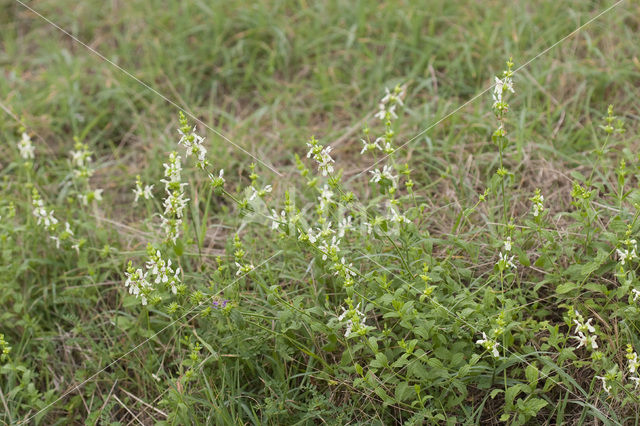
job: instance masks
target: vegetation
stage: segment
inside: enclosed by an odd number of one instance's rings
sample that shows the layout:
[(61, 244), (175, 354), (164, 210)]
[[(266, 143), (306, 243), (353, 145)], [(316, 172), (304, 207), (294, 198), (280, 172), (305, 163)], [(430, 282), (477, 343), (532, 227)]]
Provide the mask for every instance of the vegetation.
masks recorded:
[(639, 6), (625, 2), (455, 2), (277, 1), (227, 2), (85, 1), (0, 2), (0, 106), (3, 110), (0, 207), (1, 266), (0, 301), (0, 421), (6, 424), (401, 424), (575, 423), (636, 424), (640, 422), (638, 235), (640, 231), (640, 157), (638, 150)]

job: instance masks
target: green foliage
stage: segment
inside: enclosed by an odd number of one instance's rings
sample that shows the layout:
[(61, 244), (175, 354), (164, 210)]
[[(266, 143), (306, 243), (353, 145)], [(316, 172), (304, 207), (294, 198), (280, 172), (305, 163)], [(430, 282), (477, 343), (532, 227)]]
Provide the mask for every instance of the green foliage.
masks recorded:
[[(574, 37), (561, 71), (553, 58), (544, 55), (519, 72), (518, 66), (576, 27), (556, 18), (568, 5), (542, 1), (535, 12), (522, 5), (439, 2), (424, 5), (356, 2), (252, 2), (250, 7), (221, 2), (125, 2), (96, 7), (91, 1), (62, 16), (53, 1), (32, 6), (185, 108), (178, 116), (157, 96), (113, 68), (82, 55), (16, 4), (0, 6), (15, 18), (2, 33), (5, 76), (0, 85), (9, 119), (0, 124), (4, 144), (1, 165), (0, 232), (3, 279), (0, 283), (0, 419), (4, 423), (170, 424), (468, 424), (498, 422), (513, 424), (605, 422), (627, 424), (638, 417), (638, 237), (640, 157), (634, 154), (636, 129), (632, 81), (639, 75), (634, 39), (637, 15), (622, 9), (602, 17), (602, 26)], [(481, 90), (491, 80), (493, 93), (424, 133), (423, 129)], [(255, 161), (233, 151), (215, 129), (249, 150)], [(505, 51), (513, 55), (497, 78), (488, 80)], [(570, 6), (583, 23), (591, 9), (578, 1)], [(193, 116), (212, 126), (206, 138)]]

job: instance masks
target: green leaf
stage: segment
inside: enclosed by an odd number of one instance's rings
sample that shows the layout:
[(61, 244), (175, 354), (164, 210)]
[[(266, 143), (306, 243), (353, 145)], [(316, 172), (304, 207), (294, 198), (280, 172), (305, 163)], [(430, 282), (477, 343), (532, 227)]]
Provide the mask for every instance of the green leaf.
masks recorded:
[(556, 287), (556, 293), (559, 294), (565, 294), (577, 289), (578, 285), (576, 283), (570, 282), (566, 282), (568, 283), (561, 284)]
[(523, 389), (525, 387), (521, 384), (517, 384), (508, 388), (507, 389), (505, 393), (505, 405), (508, 407), (512, 406), (515, 398)]
[(529, 365), (526, 369), (525, 371), (525, 375), (529, 383), (533, 390), (537, 385), (539, 376), (539, 371), (537, 367), (533, 365)]
[(370, 366), (373, 368), (382, 368), (388, 366), (388, 360), (385, 354), (381, 352), (377, 352), (375, 359), (370, 362)]
[(608, 258), (608, 253), (603, 250), (598, 250), (596, 257), (594, 260), (583, 265), (581, 271), (584, 276), (589, 275), (597, 270), (604, 262)]
[(517, 405), (520, 412), (521, 412), (527, 416), (531, 417), (536, 416), (541, 409), (545, 407), (548, 403), (544, 400), (540, 398), (532, 398), (526, 401), (521, 399), (517, 400)]

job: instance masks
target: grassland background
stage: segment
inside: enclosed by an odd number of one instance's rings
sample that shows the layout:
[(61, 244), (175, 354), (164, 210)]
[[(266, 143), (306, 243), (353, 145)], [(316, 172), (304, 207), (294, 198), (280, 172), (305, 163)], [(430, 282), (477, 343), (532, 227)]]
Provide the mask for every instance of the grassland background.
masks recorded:
[[(518, 67), (610, 5), (612, 1), (290, 1), (94, 1), (27, 1), (34, 9), (284, 174), (277, 180), (266, 167), (260, 173), (281, 193), (296, 176), (293, 157), (305, 152), (304, 142), (312, 135), (335, 145), (335, 157), (350, 178), (370, 164), (359, 156), (359, 132), (387, 87), (407, 82), (407, 117), (402, 123), (399, 141), (407, 140), (487, 87), (510, 55)], [(58, 183), (66, 173), (62, 166), (77, 134), (93, 148), (99, 169), (91, 182), (105, 190), (105, 200), (94, 214), (102, 225), (91, 232), (91, 247), (114, 246), (122, 255), (143, 253), (146, 234), (141, 225), (149, 212), (131, 208), (131, 191), (136, 173), (149, 182), (157, 180), (167, 153), (176, 145), (176, 109), (14, 1), (0, 0), (0, 101), (4, 110), (0, 126), (0, 164), (13, 153), (18, 116), (27, 124), (50, 171), (51, 199), (65, 199)], [(538, 186), (547, 194), (550, 209), (568, 203), (571, 171), (589, 170), (594, 157), (585, 155), (596, 147), (595, 123), (600, 121), (610, 103), (626, 120), (629, 137), (606, 158), (603, 170), (613, 170), (621, 154), (636, 159), (640, 87), (640, 4), (627, 0), (517, 73), (510, 164), (519, 177), (522, 197), (513, 200), (514, 212)], [(13, 344), (13, 354), (36, 372), (39, 391), (57, 395), (102, 368), (110, 360), (146, 338), (139, 328), (113, 327), (113, 318), (137, 322), (122, 300), (121, 257), (110, 257), (97, 269), (89, 258), (57, 257), (46, 270), (29, 263), (29, 252), (13, 266), (4, 264), (6, 285), (20, 291), (0, 293), (0, 330)], [(427, 203), (440, 208), (434, 214), (431, 232), (447, 234), (458, 213), (480, 192), (495, 166), (496, 156), (489, 139), (494, 125), (488, 95), (475, 101), (412, 142), (401, 154), (416, 172), (414, 177)], [(139, 350), (57, 404), (49, 418), (79, 421), (95, 414), (92, 403), (108, 394), (114, 383), (152, 405), (166, 390), (143, 372), (152, 359), (177, 344), (171, 333)], [(210, 132), (207, 138), (215, 166), (224, 168), (232, 185), (248, 173), (249, 158)], [(230, 206), (220, 205), (209, 214), (214, 226), (207, 235), (206, 254), (221, 254), (239, 219)], [(159, 414), (121, 392), (123, 404), (115, 406), (125, 425), (134, 418), (125, 406), (149, 423)], [(234, 394), (232, 382), (226, 395), (239, 398), (227, 420), (237, 419), (234, 410), (250, 410), (251, 403)], [(1, 167), (0, 174), (7, 183), (16, 169)], [(0, 421), (8, 423), (21, 419), (5, 411)], [(19, 411), (22, 417), (37, 411), (35, 402), (31, 411)], [(195, 417), (209, 410), (200, 406)]]

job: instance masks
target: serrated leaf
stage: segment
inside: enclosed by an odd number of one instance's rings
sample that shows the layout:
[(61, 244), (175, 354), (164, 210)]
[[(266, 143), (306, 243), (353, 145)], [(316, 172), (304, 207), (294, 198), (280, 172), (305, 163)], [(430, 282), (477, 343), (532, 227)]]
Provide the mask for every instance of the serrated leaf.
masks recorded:
[(525, 370), (525, 375), (531, 387), (534, 388), (537, 386), (538, 379), (539, 377), (539, 371), (537, 367), (533, 365), (529, 365)]
[(568, 283), (561, 284), (556, 287), (556, 293), (559, 294), (565, 294), (577, 289), (578, 287), (576, 283), (570, 282), (566, 282)]

